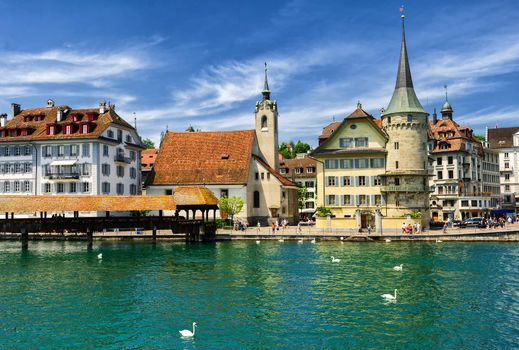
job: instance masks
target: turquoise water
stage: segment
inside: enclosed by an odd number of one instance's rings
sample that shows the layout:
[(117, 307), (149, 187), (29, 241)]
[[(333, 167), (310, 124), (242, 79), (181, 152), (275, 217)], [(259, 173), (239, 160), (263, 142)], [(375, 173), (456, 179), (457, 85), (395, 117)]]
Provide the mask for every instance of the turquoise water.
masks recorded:
[[(207, 244), (124, 242), (96, 243), (90, 252), (82, 242), (30, 242), (29, 251), (21, 251), (19, 242), (0, 242), (0, 348), (11, 349), (344, 349), (513, 349), (519, 345), (519, 245), (488, 243), (341, 243), (336, 242), (322, 243), (263, 242), (258, 245), (254, 241)], [(177, 330), (190, 329), (193, 320), (199, 324), (195, 339), (181, 339)], [(399, 289), (398, 302), (386, 304), (379, 295), (392, 292)], [(393, 271), (392, 266), (404, 263), (403, 272)], [(330, 255), (343, 259), (340, 263), (331, 263)], [(100, 262), (96, 257), (101, 251), (104, 257)]]

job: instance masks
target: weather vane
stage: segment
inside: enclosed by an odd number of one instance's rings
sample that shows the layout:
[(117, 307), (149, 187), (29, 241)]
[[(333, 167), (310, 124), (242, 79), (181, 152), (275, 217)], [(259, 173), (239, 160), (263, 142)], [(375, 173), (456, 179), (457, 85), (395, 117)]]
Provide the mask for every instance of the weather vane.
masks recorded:
[(405, 18), (404, 12), (405, 14), (405, 9), (404, 5), (401, 5), (400, 10), (402, 20), (404, 18)]
[(444, 85), (445, 93), (446, 101), (448, 101), (448, 89), (447, 91), (448, 85)]

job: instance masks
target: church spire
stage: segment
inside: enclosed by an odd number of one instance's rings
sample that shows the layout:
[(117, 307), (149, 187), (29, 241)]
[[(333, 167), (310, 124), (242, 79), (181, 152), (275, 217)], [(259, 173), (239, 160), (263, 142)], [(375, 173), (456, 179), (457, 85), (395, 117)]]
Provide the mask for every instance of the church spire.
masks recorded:
[(402, 21), (402, 35), (400, 56), (394, 93), (388, 107), (385, 112), (385, 114), (400, 113), (417, 112), (426, 113), (419, 101), (414, 90), (407, 51), (405, 33), (405, 15), (403, 14), (404, 10), (403, 5), (400, 10), (402, 13), (401, 17)]
[(270, 98), (270, 92), (268, 84), (267, 70), (267, 64), (265, 61), (265, 70), (264, 87), (262, 92), (263, 96), (264, 101), (265, 100), (269, 100)]

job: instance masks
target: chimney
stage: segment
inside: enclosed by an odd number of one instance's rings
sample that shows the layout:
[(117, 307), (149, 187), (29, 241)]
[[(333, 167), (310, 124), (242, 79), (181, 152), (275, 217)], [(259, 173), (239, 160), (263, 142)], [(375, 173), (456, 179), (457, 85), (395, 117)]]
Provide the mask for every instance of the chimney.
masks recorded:
[(433, 124), (436, 124), (438, 120), (437, 117), (436, 107), (435, 109), (434, 107), (433, 118)]
[(63, 112), (59, 107), (57, 110), (57, 122), (61, 122), (63, 118)]
[(5, 127), (7, 118), (7, 114), (1, 114), (0, 117), (0, 127)]
[(50, 108), (54, 107), (55, 104), (53, 100), (52, 99), (48, 99), (47, 102), (47, 107)]
[(106, 101), (103, 100), (99, 102), (99, 112), (100, 114), (104, 114), (106, 111)]
[(20, 104), (12, 103), (11, 106), (12, 116), (13, 118), (21, 112), (21, 106)]

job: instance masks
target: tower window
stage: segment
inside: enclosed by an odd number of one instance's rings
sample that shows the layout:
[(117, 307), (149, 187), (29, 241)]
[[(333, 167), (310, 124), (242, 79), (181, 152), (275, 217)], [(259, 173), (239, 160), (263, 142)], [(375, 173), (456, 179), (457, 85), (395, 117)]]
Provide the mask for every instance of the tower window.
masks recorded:
[(267, 129), (268, 125), (267, 127), (267, 118), (264, 114), (264, 116), (262, 116), (261, 123), (261, 128), (263, 129)]
[(259, 191), (254, 191), (253, 198), (253, 207), (256, 208), (260, 208), (260, 195)]
[(399, 167), (399, 162), (397, 161), (395, 161), (395, 168), (398, 169)]
[(399, 142), (394, 142), (394, 148), (395, 150), (399, 150)]
[(413, 122), (413, 116), (411, 115), (407, 115), (407, 122)]

